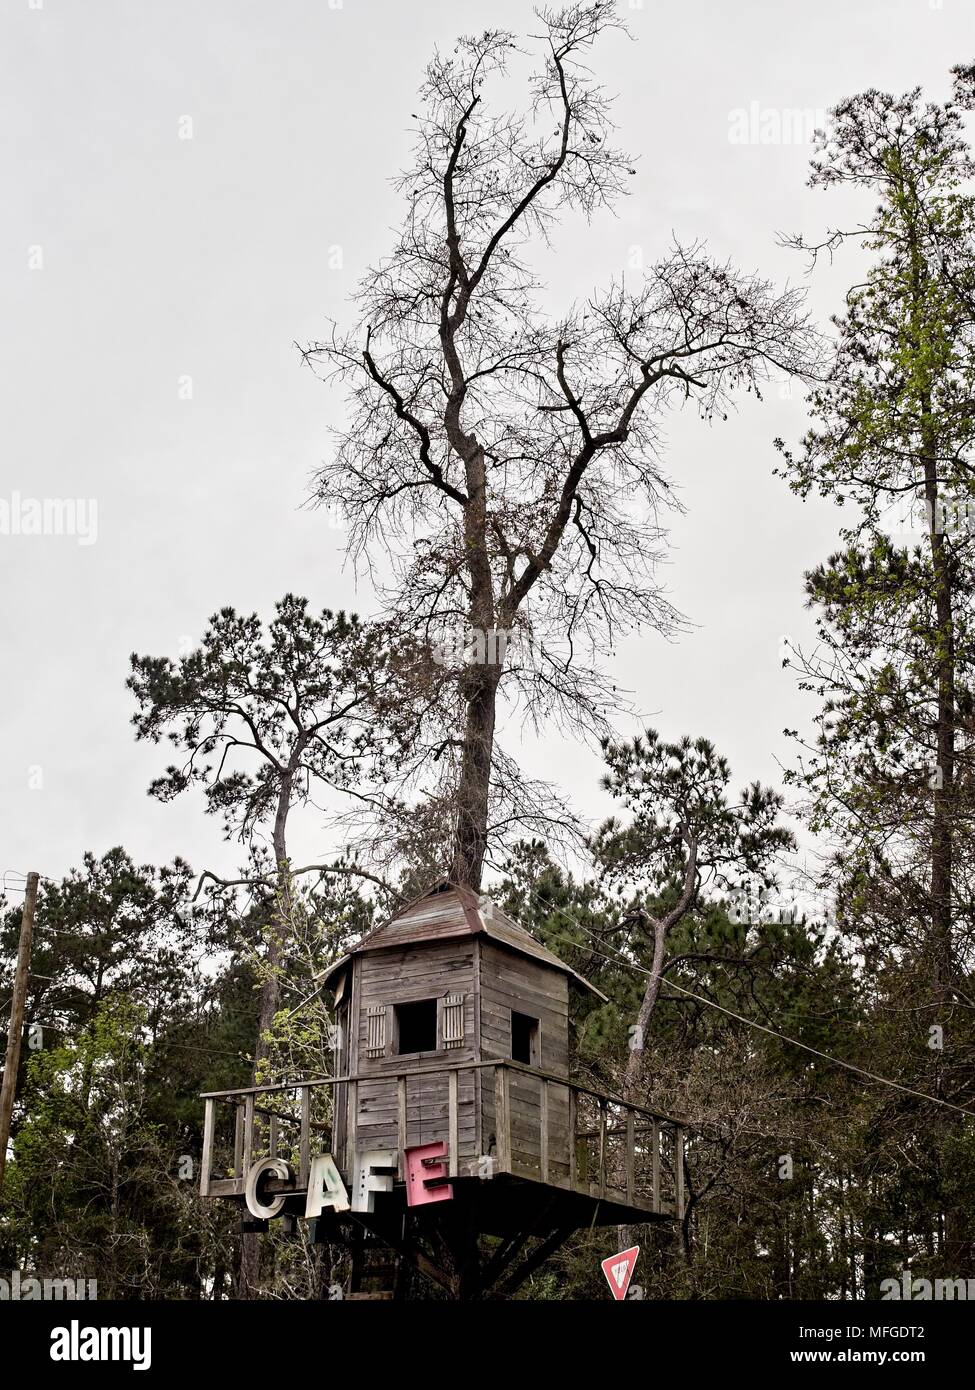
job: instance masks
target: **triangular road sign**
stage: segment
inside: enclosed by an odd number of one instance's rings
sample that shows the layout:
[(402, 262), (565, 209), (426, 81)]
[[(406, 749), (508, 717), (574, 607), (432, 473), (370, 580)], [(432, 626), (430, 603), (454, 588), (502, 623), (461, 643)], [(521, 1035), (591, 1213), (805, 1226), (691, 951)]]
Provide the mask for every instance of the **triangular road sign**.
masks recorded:
[(641, 1247), (637, 1246), (621, 1252), (601, 1262), (601, 1266), (615, 1299), (620, 1300), (625, 1299), (639, 1253)]

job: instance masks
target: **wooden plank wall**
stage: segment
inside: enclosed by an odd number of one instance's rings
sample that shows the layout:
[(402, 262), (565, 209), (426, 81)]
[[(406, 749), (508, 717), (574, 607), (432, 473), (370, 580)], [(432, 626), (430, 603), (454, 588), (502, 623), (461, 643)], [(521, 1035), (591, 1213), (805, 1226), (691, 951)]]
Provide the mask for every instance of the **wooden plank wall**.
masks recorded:
[[(568, 1076), (568, 977), (561, 971), (509, 951), (488, 941), (481, 941), (482, 966), (480, 974), (481, 1060), (510, 1058), (510, 1022), (512, 1010), (540, 1019), (540, 1069), (559, 1075)], [(537, 1078), (512, 1071), (509, 1075), (511, 1127), (511, 1157), (514, 1167), (539, 1175), (541, 1170), (541, 1083)], [(548, 1163), (550, 1178), (559, 1180), (569, 1177), (568, 1090), (550, 1084), (548, 1088)], [(495, 1087), (483, 1084), (481, 1102), (485, 1151), (495, 1130)]]
[[(363, 1078), (357, 1085), (357, 1149), (380, 1148), (395, 1150), (399, 1147), (398, 1111), (399, 1097), (397, 1083), (392, 1074), (406, 1069), (429, 1068), (433, 1075), (409, 1077), (406, 1084), (406, 1142), (408, 1146), (448, 1139), (448, 1076), (443, 1067), (476, 1059), (473, 948), (471, 937), (364, 953), (356, 960), (357, 1024), (355, 1054), (349, 1059), (354, 1073)], [(465, 994), (464, 1017), (465, 1043), (462, 1047), (405, 1057), (393, 1053), (393, 1005), (458, 993)], [(458, 1162), (472, 1161), (476, 1156), (476, 1116), (474, 1072), (460, 1072), (458, 1084)], [(387, 1006), (387, 1056), (376, 1058), (366, 1056), (367, 1008), (379, 1004)]]
[[(350, 1044), (351, 1010), (350, 981), (346, 987), (346, 996), (335, 1012), (336, 1021), (341, 1030), (341, 1046), (337, 1051), (334, 1064), (336, 1075), (347, 1075), (351, 1073), (350, 1059), (352, 1050)], [(344, 1154), (346, 1139), (346, 1106), (345, 1087), (341, 1085), (334, 1087), (332, 1147), (333, 1153), (340, 1156)], [(353, 967), (348, 967), (350, 974)]]

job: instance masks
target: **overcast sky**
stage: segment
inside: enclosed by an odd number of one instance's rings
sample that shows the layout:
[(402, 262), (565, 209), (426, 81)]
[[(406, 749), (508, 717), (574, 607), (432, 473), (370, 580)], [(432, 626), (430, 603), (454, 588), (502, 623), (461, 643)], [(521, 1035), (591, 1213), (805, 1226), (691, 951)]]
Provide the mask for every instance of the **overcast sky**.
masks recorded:
[[(107, 0), (3, 0), (0, 79), (2, 145), (3, 443), (0, 503), (82, 498), (78, 535), (0, 535), (3, 592), (0, 868), (55, 874), (120, 842), (140, 861), (163, 863), (179, 852), (199, 869), (239, 863), (193, 797), (164, 807), (145, 796), (164, 754), (133, 742), (125, 681), (129, 652), (176, 655), (222, 604), (264, 613), (289, 589), (317, 605), (371, 611), (371, 593), (343, 566), (342, 535), (323, 513), (302, 508), (309, 475), (327, 453), (343, 400), (302, 367), (293, 344), (317, 337), (330, 317), (349, 321), (348, 297), (363, 269), (388, 249), (401, 206), (388, 181), (407, 160), (417, 85), (433, 46), (490, 26), (537, 30), (524, 0)], [(638, 173), (618, 216), (567, 223), (556, 239), (550, 278), (555, 303), (583, 295), (621, 270), (637, 246), (650, 261), (675, 233), (780, 281), (804, 279), (803, 262), (776, 245), (777, 231), (819, 233), (858, 207), (805, 186), (809, 150), (802, 126), (844, 96), (873, 85), (898, 92), (916, 84), (943, 100), (951, 64), (975, 57), (973, 0), (734, 0), (622, 5), (635, 42), (609, 34), (593, 63), (617, 101), (620, 142), (636, 155)], [(783, 726), (802, 726), (814, 710), (780, 666), (779, 638), (807, 633), (801, 574), (835, 547), (836, 510), (794, 498), (773, 474), (773, 436), (798, 437), (804, 426), (802, 395), (776, 391), (715, 428), (684, 417), (671, 425), (668, 464), (688, 512), (674, 523), (667, 577), (672, 599), (696, 627), (675, 645), (651, 636), (622, 645), (614, 668), (638, 707), (667, 736), (706, 733), (731, 760), (737, 780), (779, 780)], [(583, 815), (603, 815), (597, 756), (552, 736), (522, 751), (531, 770), (556, 777)], [(856, 270), (849, 259), (811, 281), (811, 306), (825, 321)], [(323, 847), (314, 819), (294, 838), (297, 855)]]

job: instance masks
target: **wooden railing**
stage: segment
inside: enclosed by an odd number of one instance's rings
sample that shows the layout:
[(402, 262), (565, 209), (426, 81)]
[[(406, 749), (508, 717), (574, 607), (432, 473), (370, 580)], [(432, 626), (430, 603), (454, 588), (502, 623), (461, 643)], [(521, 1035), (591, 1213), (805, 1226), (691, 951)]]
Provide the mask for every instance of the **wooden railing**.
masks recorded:
[[(683, 1217), (686, 1206), (685, 1156), (686, 1126), (681, 1120), (597, 1091), (582, 1084), (507, 1059), (409, 1068), (381, 1074), (326, 1077), (204, 1094), (205, 1114), (200, 1195), (240, 1197), (253, 1160), (264, 1155), (287, 1157), (295, 1168), (298, 1192), (307, 1190), (313, 1134), (320, 1134), (345, 1174), (351, 1178), (358, 1139), (359, 1083), (395, 1083), (397, 1148), (401, 1158), (410, 1141), (407, 1102), (410, 1078), (447, 1078), (446, 1140), (450, 1178), (506, 1173), (643, 1210), (657, 1215)], [(467, 1073), (482, 1076), (477, 1092), (485, 1130), (490, 1125), (494, 1142), (491, 1155), (460, 1155), (461, 1075)], [(333, 1138), (341, 1134), (341, 1153), (334, 1153)], [(424, 1123), (424, 1139), (430, 1140), (430, 1123)], [(265, 1185), (270, 1193), (279, 1185), (272, 1179)]]

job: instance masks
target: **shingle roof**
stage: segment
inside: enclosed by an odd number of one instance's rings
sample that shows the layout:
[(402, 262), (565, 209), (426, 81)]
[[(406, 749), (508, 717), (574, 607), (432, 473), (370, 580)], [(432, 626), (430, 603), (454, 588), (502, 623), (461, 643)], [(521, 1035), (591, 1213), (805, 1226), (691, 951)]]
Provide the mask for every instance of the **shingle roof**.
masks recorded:
[(404, 907), (389, 920), (367, 934), (350, 952), (327, 969), (322, 978), (324, 985), (353, 957), (363, 952), (467, 936), (483, 935), (503, 946), (560, 970), (605, 1002), (606, 998), (597, 988), (539, 942), (488, 898), (450, 883), (444, 883), (430, 893)]

